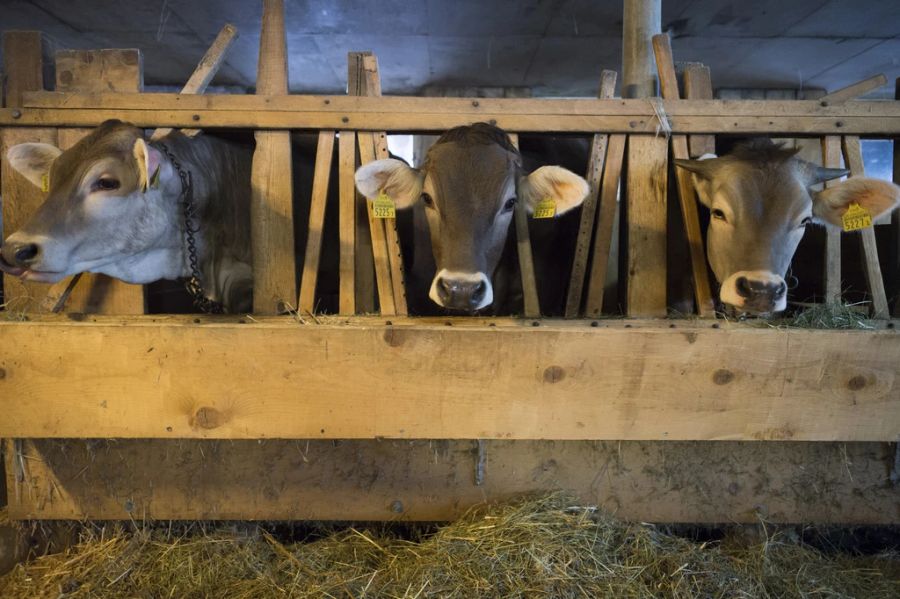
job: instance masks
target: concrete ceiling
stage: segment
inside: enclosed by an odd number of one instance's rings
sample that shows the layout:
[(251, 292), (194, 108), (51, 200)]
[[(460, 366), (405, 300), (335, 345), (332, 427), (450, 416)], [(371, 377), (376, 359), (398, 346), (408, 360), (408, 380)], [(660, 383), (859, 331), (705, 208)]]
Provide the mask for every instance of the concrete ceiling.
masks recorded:
[[(620, 70), (622, 0), (342, 0), (286, 0), (291, 91), (306, 93), (342, 93), (346, 86), (346, 52), (371, 49), (379, 57), (385, 94), (414, 94), (429, 86), (520, 86), (533, 88), (535, 95), (593, 96), (601, 68)], [(792, 88), (823, 88), (832, 90), (882, 71), (892, 80), (900, 75), (900, 1), (888, 0), (663, 0), (663, 28), (672, 35), (676, 61), (701, 61), (711, 66), (715, 87)], [(140, 48), (143, 52), (147, 86), (182, 84), (225, 21), (235, 24), (241, 33), (215, 83), (249, 89), (254, 86), (262, 2), (247, 0), (0, 0), (0, 29), (40, 29), (47, 33), (55, 48)]]

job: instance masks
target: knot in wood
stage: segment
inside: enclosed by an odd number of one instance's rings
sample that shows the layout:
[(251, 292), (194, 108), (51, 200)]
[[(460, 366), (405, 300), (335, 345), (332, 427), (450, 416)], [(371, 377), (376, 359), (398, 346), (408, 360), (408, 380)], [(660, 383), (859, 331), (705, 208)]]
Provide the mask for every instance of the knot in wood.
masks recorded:
[(212, 407), (199, 407), (192, 418), (191, 426), (207, 429), (213, 429), (222, 425), (226, 419), (224, 415), (218, 410)]
[(718, 385), (724, 385), (729, 383), (734, 380), (735, 376), (734, 373), (727, 369), (717, 369), (713, 374), (713, 382)]
[(565, 376), (565, 371), (562, 367), (554, 365), (546, 368), (543, 374), (543, 378), (545, 382), (550, 383), (556, 383), (562, 380)]
[(862, 389), (867, 385), (867, 381), (865, 377), (861, 375), (857, 375), (848, 380), (847, 386), (850, 390), (854, 391), (858, 391)]

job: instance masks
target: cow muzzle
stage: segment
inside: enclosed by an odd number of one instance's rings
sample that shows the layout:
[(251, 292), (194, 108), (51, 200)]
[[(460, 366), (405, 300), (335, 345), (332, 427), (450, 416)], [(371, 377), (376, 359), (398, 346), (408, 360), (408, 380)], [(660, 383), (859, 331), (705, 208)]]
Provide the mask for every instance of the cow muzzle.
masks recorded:
[(769, 271), (739, 271), (729, 276), (722, 284), (720, 294), (721, 301), (737, 310), (754, 315), (764, 315), (784, 311), (787, 304), (787, 285), (783, 277)]
[(450, 309), (470, 312), (478, 310), (491, 304), (493, 300), (493, 292), (491, 283), (487, 276), (481, 272), (470, 273), (454, 272), (443, 269), (434, 278), (429, 295), (434, 302), (443, 307)]
[(0, 271), (12, 276), (16, 276), (28, 281), (52, 283), (61, 279), (65, 273), (46, 269), (44, 247), (33, 239), (16, 239), (17, 234), (13, 234), (0, 248)]

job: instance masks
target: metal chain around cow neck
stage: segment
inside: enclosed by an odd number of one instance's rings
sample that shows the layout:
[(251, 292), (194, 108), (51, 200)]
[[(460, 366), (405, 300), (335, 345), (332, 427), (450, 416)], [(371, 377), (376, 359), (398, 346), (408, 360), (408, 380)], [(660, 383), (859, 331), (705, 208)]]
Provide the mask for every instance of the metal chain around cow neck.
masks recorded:
[(184, 220), (184, 237), (191, 275), (185, 282), (185, 288), (192, 298), (195, 307), (205, 313), (212, 314), (221, 314), (225, 312), (224, 306), (219, 302), (210, 299), (203, 293), (202, 279), (197, 252), (195, 234), (199, 232), (199, 228), (194, 228), (194, 219), (197, 215), (193, 195), (192, 177), (190, 172), (183, 169), (179, 161), (165, 144), (159, 143), (158, 146), (167, 157), (178, 174), (181, 182), (182, 189), (181, 198)]

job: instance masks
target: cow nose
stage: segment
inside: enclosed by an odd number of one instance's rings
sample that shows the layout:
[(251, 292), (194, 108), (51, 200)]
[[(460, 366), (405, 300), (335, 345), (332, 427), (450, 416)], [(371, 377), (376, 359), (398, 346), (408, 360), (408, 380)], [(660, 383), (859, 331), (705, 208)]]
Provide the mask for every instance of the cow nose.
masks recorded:
[(782, 297), (786, 292), (787, 288), (785, 281), (768, 281), (756, 280), (741, 276), (735, 282), (737, 293), (742, 297), (749, 300), (764, 299), (772, 301), (776, 301)]
[(438, 287), (442, 302), (446, 307), (465, 310), (470, 310), (475, 308), (480, 305), (485, 296), (487, 288), (485, 281), (481, 280), (472, 281), (447, 278), (442, 276), (438, 282)]
[(35, 260), (39, 253), (39, 245), (32, 243), (26, 243), (18, 246), (13, 249), (13, 257), (16, 265), (22, 267), (26, 267)]

